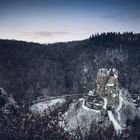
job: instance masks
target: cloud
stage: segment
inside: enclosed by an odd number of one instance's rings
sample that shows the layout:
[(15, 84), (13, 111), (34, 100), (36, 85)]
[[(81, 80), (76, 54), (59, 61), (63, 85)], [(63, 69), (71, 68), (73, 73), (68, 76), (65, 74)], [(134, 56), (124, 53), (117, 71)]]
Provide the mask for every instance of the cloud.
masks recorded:
[(102, 18), (111, 19), (117, 18), (121, 18), (123, 15), (120, 13), (116, 13), (118, 14), (107, 14), (102, 16)]
[(131, 16), (131, 17), (135, 19), (139, 19), (140, 17), (140, 12), (138, 12), (134, 14), (129, 15)]
[(23, 32), (24, 35), (32, 38), (36, 38), (45, 37), (52, 38), (58, 36), (66, 35), (70, 35), (73, 33), (69, 32), (50, 32), (44, 31), (41, 31), (37, 32)]
[(136, 20), (140, 18), (140, 12), (133, 12), (135, 13), (129, 12), (120, 12), (120, 13), (106, 14), (102, 16), (102, 18), (111, 19), (120, 19), (124, 18), (127, 19), (135, 19)]

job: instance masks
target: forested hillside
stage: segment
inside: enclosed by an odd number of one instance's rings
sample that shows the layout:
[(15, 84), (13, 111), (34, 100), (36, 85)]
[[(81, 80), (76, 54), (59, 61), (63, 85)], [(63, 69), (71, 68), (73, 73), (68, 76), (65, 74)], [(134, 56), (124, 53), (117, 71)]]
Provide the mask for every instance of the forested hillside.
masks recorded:
[(119, 33), (104, 33), (99, 35), (100, 34), (93, 35), (88, 39), (82, 41), (78, 41), (63, 43), (58, 43), (45, 45), (45, 44), (30, 43), (21, 41), (9, 40), (0, 40), (0, 86), (4, 88), (8, 93), (13, 95), (17, 100), (23, 101), (27, 103), (35, 99), (39, 96), (56, 95), (79, 93), (83, 94), (83, 93), (87, 92), (95, 87), (97, 70), (102, 67), (109, 68), (113, 67), (119, 70), (119, 85), (129, 89), (131, 93), (139, 93), (140, 87), (140, 34), (126, 33), (121, 34)]

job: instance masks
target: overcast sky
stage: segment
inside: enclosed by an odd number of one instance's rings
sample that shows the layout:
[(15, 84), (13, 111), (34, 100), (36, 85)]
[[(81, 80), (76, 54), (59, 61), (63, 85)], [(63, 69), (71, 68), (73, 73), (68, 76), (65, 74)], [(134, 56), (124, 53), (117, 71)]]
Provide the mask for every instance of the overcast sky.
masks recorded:
[(66, 41), (77, 40), (81, 40), (87, 38), (92, 34), (99, 32), (99, 33), (104, 32), (119, 32), (132, 31), (137, 33), (140, 32), (140, 0), (0, 0), (0, 38), (7, 39), (13, 39), (31, 41), (45, 43), (49, 43)]

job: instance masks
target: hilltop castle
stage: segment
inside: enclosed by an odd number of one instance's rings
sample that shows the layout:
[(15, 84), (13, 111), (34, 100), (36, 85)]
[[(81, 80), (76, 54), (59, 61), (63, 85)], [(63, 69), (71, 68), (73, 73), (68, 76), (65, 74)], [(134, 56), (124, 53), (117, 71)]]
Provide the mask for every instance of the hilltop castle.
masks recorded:
[(88, 95), (86, 98), (85, 105), (90, 108), (97, 110), (98, 110), (102, 109), (104, 104), (105, 104), (104, 101), (105, 97), (107, 100), (107, 105), (108, 109), (113, 107), (118, 106), (119, 102), (119, 89), (118, 85), (119, 87), (118, 80), (118, 70), (114, 69), (116, 68), (110, 69), (108, 69), (102, 68), (98, 70), (96, 83), (96, 87), (95, 94), (93, 95)]
[(119, 101), (118, 96), (118, 70), (117, 70), (113, 68), (114, 69), (108, 69), (102, 68), (98, 70), (96, 84), (97, 84), (96, 93), (97, 95), (102, 96), (106, 96), (108, 100), (108, 106), (111, 105), (109, 106), (117, 105)]
[(97, 75), (97, 79), (96, 81), (97, 87), (96, 91), (97, 95), (104, 96), (104, 95), (108, 95), (112, 93), (114, 89), (117, 89), (118, 85), (118, 71), (115, 69), (107, 69), (101, 68), (103, 69), (99, 69)]

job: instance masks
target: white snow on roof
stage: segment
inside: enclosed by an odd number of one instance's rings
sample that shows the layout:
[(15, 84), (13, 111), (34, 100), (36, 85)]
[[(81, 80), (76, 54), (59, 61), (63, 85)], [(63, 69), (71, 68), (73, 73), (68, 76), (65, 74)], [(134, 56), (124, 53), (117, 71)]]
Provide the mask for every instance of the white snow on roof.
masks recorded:
[(91, 90), (88, 92), (88, 95), (93, 96), (95, 95), (95, 89)]
[(112, 97), (116, 97), (117, 95), (118, 94), (112, 93)]
[(103, 68), (102, 68), (98, 70), (98, 76), (108, 76), (110, 72), (110, 70)]
[(114, 86), (114, 84), (112, 80), (110, 78), (107, 83), (107, 86)]
[(100, 76), (109, 76), (109, 75), (111, 71), (112, 70), (115, 77), (117, 78), (118, 76), (118, 70), (114, 68), (112, 69), (100, 68), (98, 71), (97, 75)]
[(118, 77), (118, 70), (117, 70), (114, 68), (112, 69), (114, 76)]

